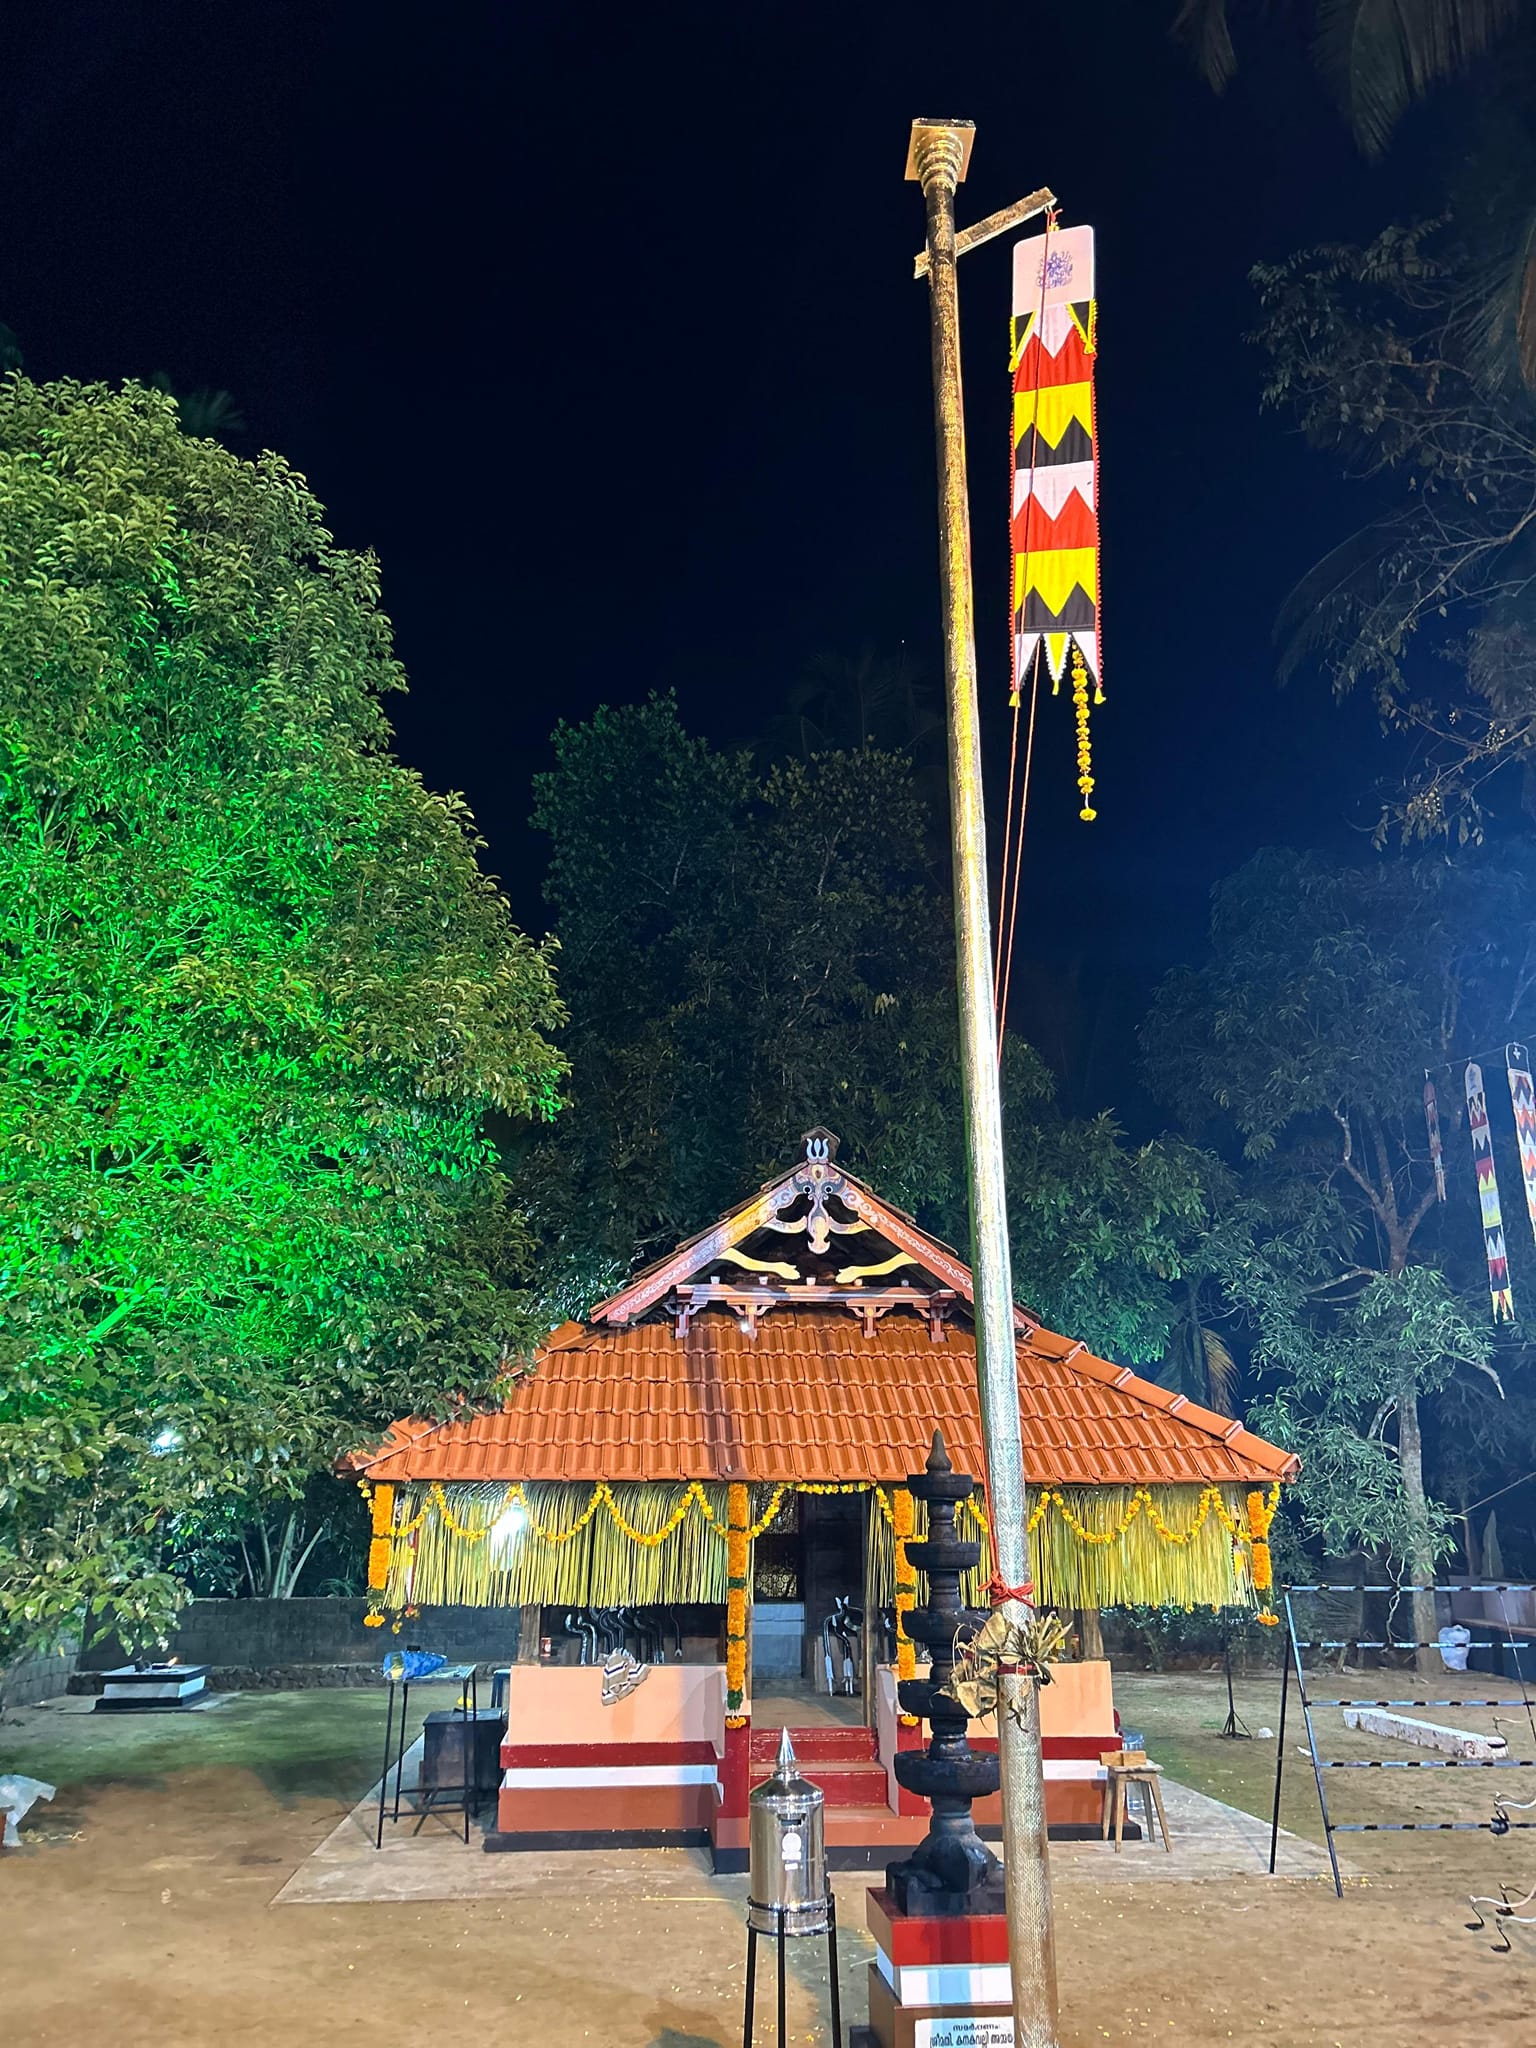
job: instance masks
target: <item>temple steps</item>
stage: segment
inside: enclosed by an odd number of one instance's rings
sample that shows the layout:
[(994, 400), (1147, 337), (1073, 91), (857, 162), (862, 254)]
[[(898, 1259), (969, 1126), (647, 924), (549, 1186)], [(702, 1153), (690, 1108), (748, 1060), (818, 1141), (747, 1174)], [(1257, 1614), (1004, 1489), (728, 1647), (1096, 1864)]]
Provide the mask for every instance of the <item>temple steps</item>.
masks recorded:
[[(889, 1816), (886, 1768), (878, 1761), (874, 1733), (868, 1729), (821, 1726), (788, 1731), (803, 1773), (823, 1791), (829, 1818), (832, 1810), (876, 1810)], [(754, 1729), (751, 1740), (752, 1783), (762, 1783), (771, 1775), (780, 1735), (768, 1730)]]
[[(864, 1727), (825, 1724), (801, 1727), (790, 1726), (789, 1733), (797, 1758), (803, 1765), (811, 1762), (875, 1762), (878, 1754), (874, 1732)], [(754, 1725), (750, 1740), (750, 1760), (753, 1766), (772, 1766), (776, 1758), (782, 1732), (777, 1725)]]

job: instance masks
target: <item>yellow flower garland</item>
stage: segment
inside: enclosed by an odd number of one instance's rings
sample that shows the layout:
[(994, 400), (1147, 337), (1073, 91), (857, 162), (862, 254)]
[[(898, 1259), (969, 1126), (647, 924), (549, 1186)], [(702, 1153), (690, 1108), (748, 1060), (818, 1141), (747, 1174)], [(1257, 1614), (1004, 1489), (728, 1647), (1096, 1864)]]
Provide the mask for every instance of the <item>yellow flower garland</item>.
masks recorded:
[[(1227, 1508), (1219, 1486), (1213, 1483), (1202, 1492), (1193, 1521), (1182, 1531), (1171, 1527), (1163, 1518), (1151, 1493), (1145, 1488), (1136, 1489), (1126, 1509), (1109, 1530), (1092, 1530), (1078, 1517), (1064, 1494), (1046, 1487), (1040, 1489), (1026, 1526), (1033, 1533), (1053, 1507), (1080, 1541), (1099, 1547), (1121, 1540), (1139, 1515), (1145, 1514), (1161, 1540), (1181, 1547), (1194, 1541), (1213, 1512), (1223, 1524), (1235, 1545), (1249, 1541)], [(975, 1501), (963, 1505), (983, 1532), (988, 1529), (987, 1517)], [(1278, 1481), (1271, 1495), (1278, 1502)]]
[[(904, 1546), (916, 1527), (912, 1497), (903, 1486), (888, 1490), (878, 1482), (783, 1482), (775, 1486), (759, 1519), (749, 1524), (750, 1495), (744, 1483), (731, 1484), (724, 1527), (713, 1510), (700, 1480), (690, 1482), (662, 1528), (649, 1533), (628, 1522), (608, 1481), (597, 1481), (582, 1513), (568, 1529), (545, 1529), (534, 1519), (521, 1481), (508, 1484), (503, 1503), (523, 1506), (530, 1535), (553, 1546), (571, 1542), (603, 1507), (622, 1536), (640, 1546), (653, 1549), (672, 1537), (695, 1508), (728, 1546), (728, 1692), (745, 1697), (745, 1623), (750, 1545), (770, 1528), (789, 1493), (824, 1495), (870, 1492), (896, 1541), (897, 1678), (915, 1675), (915, 1650), (905, 1631), (904, 1615), (915, 1606), (916, 1587)], [(1110, 1529), (1091, 1529), (1073, 1509), (1064, 1492), (1041, 1487), (1027, 1522), (1034, 1533), (1053, 1509), (1078, 1541), (1099, 1548), (1121, 1541), (1142, 1514), (1162, 1541), (1180, 1547), (1191, 1544), (1214, 1512), (1238, 1550), (1248, 1549), (1254, 1591), (1264, 1595), (1274, 1583), (1267, 1535), (1280, 1501), (1280, 1483), (1276, 1480), (1266, 1496), (1256, 1491), (1247, 1495), (1247, 1530), (1229, 1512), (1218, 1484), (1203, 1489), (1193, 1521), (1182, 1531), (1168, 1524), (1147, 1488), (1137, 1488)], [(371, 1508), (367, 1583), (372, 1607), (365, 1625), (382, 1625), (382, 1598), (398, 1546), (411, 1538), (434, 1510), (454, 1538), (475, 1544), (490, 1535), (495, 1519), (476, 1529), (459, 1521), (442, 1483), (432, 1483), (415, 1515), (397, 1523), (396, 1486), (362, 1481), (360, 1487)], [(986, 1535), (991, 1532), (980, 1498), (963, 1503), (961, 1511)], [(1266, 1602), (1257, 1618), (1268, 1626), (1276, 1621)], [(733, 1643), (738, 1677), (733, 1684), (729, 1670)]]
[[(1098, 816), (1091, 800), (1095, 784), (1092, 769), (1088, 676), (1084, 658), (1074, 638), (1072, 649), (1071, 670), (1077, 746), (1078, 785), (1082, 800), (1079, 816), (1084, 821), (1092, 821)], [(1102, 690), (1097, 693), (1096, 701), (1102, 702)]]

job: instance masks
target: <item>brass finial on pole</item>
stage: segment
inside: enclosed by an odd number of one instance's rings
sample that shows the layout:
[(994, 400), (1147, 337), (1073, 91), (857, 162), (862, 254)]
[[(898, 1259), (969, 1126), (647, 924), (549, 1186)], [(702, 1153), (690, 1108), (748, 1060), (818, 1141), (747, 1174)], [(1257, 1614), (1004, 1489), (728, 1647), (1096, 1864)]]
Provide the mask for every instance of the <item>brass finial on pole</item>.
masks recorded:
[[(1007, 1225), (986, 860), (956, 265), (955, 191), (968, 165), (975, 125), (961, 121), (915, 121), (906, 175), (921, 184), (925, 201), (938, 471), (950, 795), (962, 1077), (968, 1168), (978, 1381), (996, 1571), (1006, 1587), (1023, 1587), (1029, 1578), (1026, 1500), (1018, 1393), (1015, 1321)], [(1057, 2048), (1057, 1991), (1036, 1681), (1015, 1672), (1000, 1674), (998, 1714), (1006, 1901), (1017, 2048)], [(1028, 1610), (1015, 1598), (1003, 1609), (1012, 1621), (1024, 1622)]]

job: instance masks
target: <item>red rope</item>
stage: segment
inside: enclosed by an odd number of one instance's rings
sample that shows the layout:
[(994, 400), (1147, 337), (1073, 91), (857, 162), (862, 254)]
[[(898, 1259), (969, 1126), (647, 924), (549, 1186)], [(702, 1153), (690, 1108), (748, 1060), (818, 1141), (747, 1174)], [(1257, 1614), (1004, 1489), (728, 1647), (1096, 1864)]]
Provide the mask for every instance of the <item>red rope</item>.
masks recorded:
[[(1018, 828), (1014, 846), (1014, 865), (1008, 910), (1008, 924), (998, 1009), (997, 1046), (999, 1067), (1002, 1059), (1003, 1038), (1011, 980), (1017, 918), (1021, 891), (1023, 841), (1032, 771), (1032, 762), (1039, 689), (1041, 649), (1037, 643), (1032, 673), (1024, 769), (1020, 796)], [(1015, 710), (1015, 732), (1018, 716)]]
[[(1012, 693), (1012, 715), (1008, 781), (995, 948), (994, 978), (995, 1020), (998, 1043), (998, 1056), (1001, 1060), (1002, 1031), (1006, 1012), (1006, 995), (1003, 989), (1005, 905), (1008, 882), (1010, 847), (1013, 821), (1020, 714), (1020, 703), (1016, 693)], [(1012, 621), (1010, 612), (1010, 638), (1012, 642)]]
[[(1010, 548), (1010, 605), (1009, 612), (1011, 695), (1013, 714), (1002, 868), (1000, 875), (994, 992), (997, 1057), (1001, 1064), (1022, 869), (1022, 847), (1029, 795), (1039, 674), (1040, 647), (1037, 643), (1032, 671), (1030, 708), (1022, 784), (1017, 781), (1017, 747), (1022, 678), (1018, 672), (1018, 640), (1012, 600), (1017, 578)], [(1050, 238), (1056, 227), (1056, 209), (1047, 212), (1040, 280), (1040, 295), (1034, 332), (1037, 354), (1030, 430), (1031, 488), (1025, 508), (1022, 558), (1027, 586), (1032, 521), (1036, 498), (1033, 481), (1037, 463), (1037, 449), (1044, 305), (1046, 295)], [(1012, 526), (1017, 476), (1017, 447), (1012, 428), (1012, 390), (1010, 395), (1009, 522)], [(1018, 793), (1018, 826), (1014, 831), (1015, 789)], [(1009, 871), (1010, 851), (1014, 857), (1011, 883)]]
[(987, 1597), (992, 1608), (996, 1609), (1013, 1600), (1027, 1605), (1032, 1604), (1034, 1596), (1034, 1585), (1032, 1580), (1027, 1580), (1018, 1586), (1009, 1587), (998, 1574), (994, 1574), (987, 1587)]

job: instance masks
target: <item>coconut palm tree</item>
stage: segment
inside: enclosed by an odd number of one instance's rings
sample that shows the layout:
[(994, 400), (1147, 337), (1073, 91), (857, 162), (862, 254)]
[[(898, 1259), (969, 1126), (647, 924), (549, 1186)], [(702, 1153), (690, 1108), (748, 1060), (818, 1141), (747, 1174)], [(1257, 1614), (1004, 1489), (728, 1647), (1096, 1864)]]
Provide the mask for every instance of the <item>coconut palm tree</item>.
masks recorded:
[(149, 380), (151, 388), (169, 395), (174, 401), (183, 431), (194, 438), (212, 438), (224, 443), (247, 432), (247, 422), (232, 395), (226, 390), (201, 387), (190, 392), (179, 392), (166, 372), (160, 370)]
[(1158, 1383), (1186, 1396), (1189, 1400), (1226, 1416), (1235, 1416), (1239, 1366), (1225, 1339), (1204, 1320), (1199, 1281), (1191, 1277), (1182, 1282), (1182, 1297), (1174, 1311), (1165, 1349), (1155, 1375)]
[[(1528, 111), (1536, 104), (1536, 9), (1526, 0), (1305, 0), (1289, 0), (1296, 14), (1311, 16), (1314, 57), (1364, 155), (1375, 159), (1386, 153), (1405, 114), (1437, 89), (1469, 73), (1497, 48), (1498, 62), (1484, 80), (1479, 129), (1463, 171), (1464, 194), (1453, 195), (1453, 210), (1476, 238), (1487, 303), (1485, 325), (1495, 343), (1513, 339), (1525, 384), (1536, 389), (1536, 137)], [(1239, 63), (1231, 27), (1232, 0), (1180, 0), (1173, 33), (1190, 47), (1204, 77), (1218, 93), (1230, 83)]]

